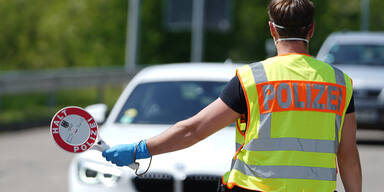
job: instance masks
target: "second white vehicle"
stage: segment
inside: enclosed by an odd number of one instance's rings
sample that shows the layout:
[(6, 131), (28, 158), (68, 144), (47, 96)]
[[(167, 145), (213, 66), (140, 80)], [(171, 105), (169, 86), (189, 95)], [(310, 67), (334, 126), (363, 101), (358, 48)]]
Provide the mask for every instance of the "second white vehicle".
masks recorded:
[(335, 66), (341, 69), (353, 79), (354, 95), (357, 122), (360, 129), (379, 129), (384, 130), (384, 32), (337, 32), (330, 35), (323, 44), (319, 51), (317, 58)]
[[(147, 68), (138, 73), (127, 86), (116, 103), (101, 129), (100, 136), (111, 146), (124, 143), (131, 143), (152, 137), (162, 132), (178, 121), (191, 117), (217, 98), (226, 84), (235, 74), (235, 64), (179, 64), (155, 66)], [(75, 156), (70, 166), (69, 175), (69, 188), (71, 192), (93, 191), (114, 192), (125, 191), (165, 191), (169, 192), (192, 191), (215, 191), (221, 176), (230, 169), (231, 160), (235, 150), (235, 131), (233, 126), (223, 129), (206, 139), (187, 149), (153, 157), (152, 164), (148, 173), (141, 177), (136, 177), (133, 170), (126, 167), (117, 167), (104, 160), (99, 151), (89, 151)], [(105, 109), (104, 105), (95, 105), (88, 108), (95, 118), (102, 120)], [(141, 170), (145, 169), (148, 161), (144, 160)]]

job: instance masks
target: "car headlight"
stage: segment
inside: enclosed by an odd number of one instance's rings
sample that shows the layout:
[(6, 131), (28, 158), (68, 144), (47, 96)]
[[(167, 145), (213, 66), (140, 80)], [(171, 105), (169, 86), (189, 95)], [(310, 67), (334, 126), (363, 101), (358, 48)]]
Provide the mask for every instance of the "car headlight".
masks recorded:
[(107, 186), (111, 186), (117, 183), (119, 180), (122, 174), (122, 170), (118, 169), (119, 168), (114, 167), (104, 164), (91, 161), (86, 161), (82, 160), (84, 161), (79, 161), (78, 166), (78, 174), (79, 180), (86, 184), (99, 184)]

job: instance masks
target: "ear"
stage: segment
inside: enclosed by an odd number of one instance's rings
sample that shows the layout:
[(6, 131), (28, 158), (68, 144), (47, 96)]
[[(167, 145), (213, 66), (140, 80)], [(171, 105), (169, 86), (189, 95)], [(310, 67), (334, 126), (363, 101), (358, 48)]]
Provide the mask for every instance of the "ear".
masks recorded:
[(275, 27), (271, 21), (268, 22), (271, 36), (275, 39), (279, 38), (278, 37), (278, 34)]
[(315, 24), (314, 21), (311, 25), (311, 27), (309, 31), (308, 32), (307, 39), (311, 39), (312, 38), (314, 33)]

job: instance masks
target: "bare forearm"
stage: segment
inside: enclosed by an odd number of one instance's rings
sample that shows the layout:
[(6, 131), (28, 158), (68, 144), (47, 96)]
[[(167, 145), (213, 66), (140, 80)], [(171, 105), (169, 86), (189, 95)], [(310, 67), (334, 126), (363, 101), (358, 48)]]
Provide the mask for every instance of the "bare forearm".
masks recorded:
[(362, 175), (359, 154), (356, 144), (356, 122), (354, 113), (346, 114), (342, 130), (342, 134), (337, 155), (338, 164), (340, 169), (340, 175), (346, 192), (362, 192)]
[(199, 141), (195, 133), (194, 134), (195, 130), (196, 129), (189, 127), (192, 126), (187, 123), (188, 120), (184, 120), (186, 121), (181, 121), (177, 123), (161, 134), (152, 138), (147, 140), (147, 144), (148, 150), (149, 151), (151, 155), (156, 155), (169, 152), (180, 150), (188, 147), (198, 142)]
[(354, 151), (353, 149), (349, 154), (339, 154), (338, 157), (338, 162), (340, 170), (340, 175), (343, 182), (344, 188), (346, 192), (361, 192), (362, 190), (362, 177), (361, 166), (360, 162), (359, 155), (357, 148), (355, 147)]
[(234, 111), (221, 101), (221, 99), (216, 100), (193, 117), (177, 123), (164, 132), (157, 136), (147, 140), (147, 144), (148, 150), (151, 155), (155, 155), (174, 151), (186, 148), (196, 143), (223, 128), (231, 124), (234, 120), (241, 115)]

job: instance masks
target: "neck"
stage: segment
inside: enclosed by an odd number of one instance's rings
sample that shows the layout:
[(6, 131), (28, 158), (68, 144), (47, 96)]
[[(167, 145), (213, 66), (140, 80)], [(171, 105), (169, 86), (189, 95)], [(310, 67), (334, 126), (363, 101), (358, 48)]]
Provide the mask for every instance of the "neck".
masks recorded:
[(309, 54), (308, 47), (306, 43), (302, 41), (279, 41), (276, 45), (278, 55), (288, 54), (289, 53), (294, 53)]

